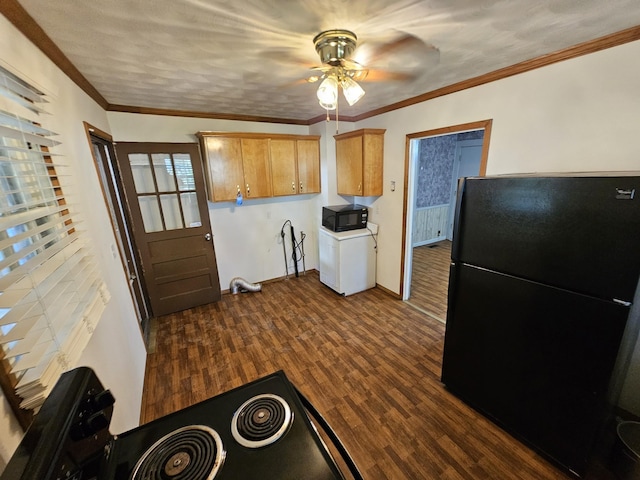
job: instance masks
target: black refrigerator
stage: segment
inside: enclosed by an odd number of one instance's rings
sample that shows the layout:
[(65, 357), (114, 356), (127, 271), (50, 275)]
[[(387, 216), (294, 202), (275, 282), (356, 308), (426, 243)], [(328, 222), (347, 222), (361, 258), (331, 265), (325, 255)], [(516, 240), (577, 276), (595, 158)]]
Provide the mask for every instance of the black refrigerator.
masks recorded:
[(451, 392), (560, 466), (578, 476), (585, 474), (611, 400), (611, 389), (622, 340), (629, 335), (635, 314), (630, 315), (640, 273), (640, 174), (593, 176), (507, 176), (461, 179), (456, 205), (442, 374), (442, 381)]

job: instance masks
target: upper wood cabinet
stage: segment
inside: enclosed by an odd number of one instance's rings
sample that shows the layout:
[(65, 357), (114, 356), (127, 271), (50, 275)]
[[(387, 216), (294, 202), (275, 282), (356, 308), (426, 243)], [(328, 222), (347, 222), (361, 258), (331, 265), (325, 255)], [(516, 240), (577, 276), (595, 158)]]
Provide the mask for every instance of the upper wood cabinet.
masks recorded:
[(383, 192), (383, 169), (384, 129), (362, 129), (334, 136), (336, 144), (337, 193), (341, 195), (358, 196), (380, 196)]
[(244, 194), (246, 198), (252, 198), (271, 197), (273, 192), (270, 165), (269, 139), (263, 138), (241, 138), (242, 161), (244, 174)]
[(205, 159), (205, 172), (210, 201), (222, 201), (235, 200), (239, 191), (244, 195), (244, 179), (243, 164), (240, 138), (212, 137), (201, 137), (202, 153)]
[(320, 158), (319, 137), (315, 137), (308, 139), (296, 139), (297, 155), (298, 181), (298, 193), (321, 193), (320, 170)]
[(273, 196), (294, 195), (298, 193), (296, 166), (296, 143), (294, 139), (278, 139), (270, 138), (271, 167), (271, 171), (273, 183)]
[(246, 199), (320, 192), (320, 171), (319, 136), (310, 136), (215, 132), (199, 132), (197, 135), (200, 139), (208, 179), (209, 197), (212, 201), (235, 201), (239, 190)]

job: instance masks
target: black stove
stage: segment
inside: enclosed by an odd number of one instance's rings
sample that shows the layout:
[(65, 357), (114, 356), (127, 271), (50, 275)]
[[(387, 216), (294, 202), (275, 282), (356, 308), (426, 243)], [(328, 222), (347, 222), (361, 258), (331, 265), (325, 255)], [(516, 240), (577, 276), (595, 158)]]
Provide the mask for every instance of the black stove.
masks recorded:
[(101, 384), (91, 368), (81, 367), (63, 374), (37, 415), (0, 479), (75, 480), (181, 480), (278, 479), (339, 480), (345, 478), (317, 431), (312, 419), (320, 425), (341, 455), (353, 478), (362, 478), (346, 450), (325, 421), (302, 394), (290, 383), (282, 370), (121, 434), (111, 435), (108, 429), (115, 399)]

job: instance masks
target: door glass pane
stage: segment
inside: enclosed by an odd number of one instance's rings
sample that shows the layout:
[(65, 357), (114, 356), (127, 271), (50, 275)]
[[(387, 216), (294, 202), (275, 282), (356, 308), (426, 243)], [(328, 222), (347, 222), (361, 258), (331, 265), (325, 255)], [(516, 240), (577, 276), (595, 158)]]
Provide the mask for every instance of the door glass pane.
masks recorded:
[(180, 191), (195, 190), (195, 183), (190, 155), (188, 154), (174, 154), (173, 157), (175, 168), (175, 172), (178, 182), (178, 188)]
[(137, 193), (151, 193), (155, 192), (155, 188), (147, 154), (129, 154), (129, 159), (133, 176), (135, 187)]
[(180, 194), (180, 195), (185, 222), (187, 228), (196, 227), (202, 226), (199, 212), (196, 194), (194, 191), (190, 193), (184, 193)]
[(159, 205), (155, 196), (142, 196), (138, 198), (144, 226), (146, 233), (161, 231), (163, 230), (162, 221)]
[(160, 200), (166, 228), (166, 230), (172, 230), (184, 228), (178, 202), (178, 196), (175, 194), (170, 194), (166, 195), (161, 195)]
[(170, 154), (162, 153), (152, 154), (152, 160), (158, 188), (158, 192), (171, 192), (176, 190), (175, 180), (174, 176), (173, 167), (171, 163), (171, 158)]

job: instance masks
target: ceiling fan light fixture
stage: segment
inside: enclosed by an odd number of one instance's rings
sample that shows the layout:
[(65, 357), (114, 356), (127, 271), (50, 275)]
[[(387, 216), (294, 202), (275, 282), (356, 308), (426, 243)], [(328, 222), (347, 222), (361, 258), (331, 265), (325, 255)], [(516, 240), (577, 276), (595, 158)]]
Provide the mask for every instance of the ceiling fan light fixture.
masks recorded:
[(347, 30), (337, 29), (324, 31), (317, 35), (313, 40), (316, 50), (320, 56), (322, 63), (334, 66), (340, 65), (340, 60), (349, 58), (355, 49), (357, 38), (353, 32)]
[(328, 110), (333, 110), (336, 108), (338, 100), (338, 84), (337, 79), (333, 76), (327, 76), (322, 82), (319, 86), (317, 92), (317, 97), (321, 106)]
[(345, 98), (350, 106), (352, 106), (361, 99), (365, 92), (359, 84), (350, 77), (346, 76), (341, 80), (341, 84)]

